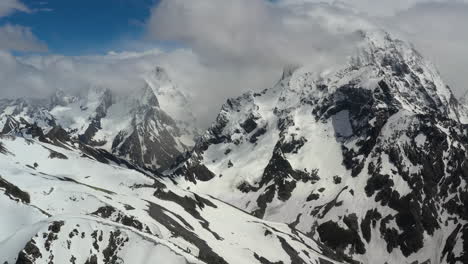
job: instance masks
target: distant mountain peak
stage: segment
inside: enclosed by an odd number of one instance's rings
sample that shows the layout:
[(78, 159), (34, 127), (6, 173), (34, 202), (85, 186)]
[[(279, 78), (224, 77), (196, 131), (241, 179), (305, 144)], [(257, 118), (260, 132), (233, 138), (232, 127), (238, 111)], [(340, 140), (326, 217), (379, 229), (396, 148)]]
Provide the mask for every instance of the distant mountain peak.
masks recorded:
[(124, 93), (113, 92), (112, 87), (93, 86), (85, 87), (78, 92), (72, 93), (62, 90), (58, 90), (48, 99), (34, 101), (29, 99), (7, 100), (0, 104), (0, 132), (16, 133), (24, 126), (31, 126), (35, 124), (46, 134), (51, 130), (58, 126), (68, 133), (69, 138), (76, 140), (88, 145), (99, 147), (127, 158), (139, 166), (155, 169), (166, 168), (175, 160), (177, 156), (188, 150), (193, 145), (196, 134), (195, 119), (190, 111), (188, 100), (162, 67), (156, 67), (145, 78), (146, 82), (143, 87), (129, 87), (128, 91)]

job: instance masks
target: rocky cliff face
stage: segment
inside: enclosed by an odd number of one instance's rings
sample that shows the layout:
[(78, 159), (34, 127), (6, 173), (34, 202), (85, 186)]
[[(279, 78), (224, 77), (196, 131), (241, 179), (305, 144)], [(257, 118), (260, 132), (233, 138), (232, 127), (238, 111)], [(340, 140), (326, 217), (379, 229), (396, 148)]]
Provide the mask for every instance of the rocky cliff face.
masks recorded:
[(363, 44), (347, 65), (320, 73), (308, 71), (306, 67), (286, 72), (276, 86), (258, 93), (248, 93), (238, 98), (228, 100), (213, 125), (203, 136), (191, 155), (168, 172), (182, 186), (193, 191), (211, 195), (267, 220), (287, 223), (332, 248), (344, 261), (367, 263), (464, 263), (468, 261), (467, 189), (468, 173), (467, 158), (468, 136), (460, 105), (440, 77), (435, 68), (407, 43), (397, 40), (382, 32), (362, 33)]

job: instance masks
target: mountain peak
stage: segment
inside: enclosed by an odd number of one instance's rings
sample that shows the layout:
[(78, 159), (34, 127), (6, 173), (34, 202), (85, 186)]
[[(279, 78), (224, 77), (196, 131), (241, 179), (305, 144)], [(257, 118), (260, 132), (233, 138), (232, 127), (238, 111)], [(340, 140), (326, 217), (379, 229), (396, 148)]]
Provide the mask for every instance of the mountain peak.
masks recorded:
[(307, 66), (296, 70), (289, 82), (290, 89), (309, 95), (319, 101), (325, 97), (330, 96), (344, 87), (356, 89), (365, 89), (371, 92), (382, 90), (382, 84), (384, 86), (386, 97), (391, 98), (394, 104), (401, 108), (417, 113), (437, 112), (452, 119), (458, 119), (458, 108), (454, 97), (450, 89), (444, 82), (434, 65), (422, 57), (420, 53), (415, 50), (411, 44), (393, 37), (389, 33), (382, 31), (361, 31), (363, 40), (354, 54), (350, 56), (347, 64), (340, 65), (322, 72), (310, 71)]
[(282, 75), (281, 80), (284, 80), (292, 76), (295, 71), (301, 67), (300, 65), (296, 64), (290, 64), (283, 67), (283, 71)]

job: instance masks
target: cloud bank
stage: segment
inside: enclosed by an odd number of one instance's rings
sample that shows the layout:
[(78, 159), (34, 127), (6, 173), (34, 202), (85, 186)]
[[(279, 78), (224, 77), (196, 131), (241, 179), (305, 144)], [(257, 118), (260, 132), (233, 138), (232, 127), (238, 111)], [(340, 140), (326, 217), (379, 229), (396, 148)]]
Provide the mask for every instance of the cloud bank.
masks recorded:
[(63, 90), (69, 93), (79, 93), (86, 90), (91, 87), (100, 87), (113, 89), (116, 92), (120, 93), (130, 92), (143, 86), (144, 74), (151, 72), (157, 64), (165, 64), (166, 55), (157, 50), (152, 50), (147, 52), (137, 53), (111, 53), (107, 55), (97, 56), (82, 56), (38, 55), (18, 57), (12, 55), (6, 52), (0, 52), (0, 78), (3, 82), (2, 91), (2, 97), (8, 97), (12, 98), (25, 96), (34, 97), (44, 97), (49, 95), (58, 90)]
[(355, 27), (336, 27), (320, 16), (312, 16), (310, 12), (326, 13), (331, 16), (339, 15), (337, 10), (323, 7), (311, 6), (307, 10), (303, 8), (297, 9), (262, 0), (205, 0), (201, 1), (183, 0), (163, 0), (153, 9), (148, 25), (148, 32), (151, 37), (160, 41), (175, 42), (194, 52), (198, 56), (199, 73), (191, 83), (191, 89), (195, 91), (196, 102), (205, 107), (202, 116), (209, 116), (208, 120), (212, 120), (226, 98), (236, 96), (248, 90), (257, 90), (270, 87), (280, 78), (283, 68), (288, 65), (308, 65), (320, 70), (338, 64), (344, 63), (358, 41)]
[[(0, 78), (3, 82), (2, 97), (12, 97), (50, 94), (57, 89), (79, 92), (91, 86), (99, 86), (109, 88), (121, 93), (131, 92), (143, 85), (144, 75), (152, 71), (157, 64), (166, 68), (172, 78), (184, 91), (192, 96), (195, 107), (194, 111), (201, 121), (201, 126), (207, 126), (215, 117), (226, 98), (237, 96), (246, 91), (271, 87), (280, 78), (283, 67), (292, 64), (305, 64), (320, 71), (334, 65), (344, 63), (358, 42), (354, 31), (378, 26), (414, 43), (417, 49), (434, 62), (458, 96), (467, 90), (468, 76), (468, 37), (463, 33), (468, 22), (468, 1), (390, 0), (375, 1), (365, 0), (336, 1), (332, 0), (163, 0), (151, 9), (151, 15), (146, 24), (148, 39), (143, 40), (163, 42), (169, 50), (154, 49), (143, 52), (110, 53), (106, 55), (69, 57), (57, 55), (13, 56), (7, 50), (45, 51), (47, 47), (36, 38), (28, 28), (11, 25), (0, 26), (0, 48), (7, 51), (0, 52)], [(12, 4), (20, 2), (9, 0)]]
[(196, 52), (209, 63), (231, 64), (236, 65), (245, 64), (267, 66), (274, 64), (308, 63), (312, 60), (325, 59), (330, 62), (348, 53), (353, 32), (333, 32), (317, 19), (289, 8), (263, 0), (205, 0), (201, 1), (181, 0), (163, 0), (152, 11), (152, 15), (148, 24), (149, 34), (159, 40), (166, 40), (181, 43)]
[(38, 39), (32, 32), (30, 28), (17, 25), (6, 24), (6, 25), (0, 27), (0, 50), (22, 51), (33, 52), (44, 52), (48, 50), (47, 45)]

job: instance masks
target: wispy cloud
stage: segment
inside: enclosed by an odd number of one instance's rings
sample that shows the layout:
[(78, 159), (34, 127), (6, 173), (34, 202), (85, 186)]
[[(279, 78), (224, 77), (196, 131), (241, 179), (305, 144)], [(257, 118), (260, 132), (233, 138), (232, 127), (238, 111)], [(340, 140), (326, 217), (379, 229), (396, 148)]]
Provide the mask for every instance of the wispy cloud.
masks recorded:
[[(47, 45), (41, 41), (32, 33), (31, 28), (19, 25), (15, 25), (7, 23), (7, 24), (0, 25), (0, 50), (7, 51), (37, 52), (43, 52), (48, 50)], [(31, 9), (22, 3), (18, 0), (0, 0), (0, 17), (4, 17), (9, 15), (17, 11), (29, 13), (33, 13), (39, 10)]]
[(16, 51), (37, 52), (44, 52), (48, 50), (46, 44), (41, 41), (34, 35), (29, 27), (25, 27), (17, 25), (5, 24), (7, 25), (0, 26), (0, 50)]
[(27, 12), (31, 12), (31, 10), (25, 5), (18, 0), (1, 0), (0, 3), (0, 17), (3, 17), (9, 15), (14, 12), (17, 11)]
[(270, 65), (274, 64), (283, 66), (289, 63), (309, 62), (320, 57), (342, 55), (337, 53), (346, 53), (348, 45), (344, 45), (342, 40), (349, 40), (352, 32), (336, 34), (330, 31), (318, 20), (311, 17), (295, 13), (291, 10), (263, 0), (206, 0), (202, 1), (180, 0), (164, 0), (153, 10), (149, 25), (149, 31), (156, 39), (175, 41), (184, 44), (212, 62), (217, 61), (227, 62)]

